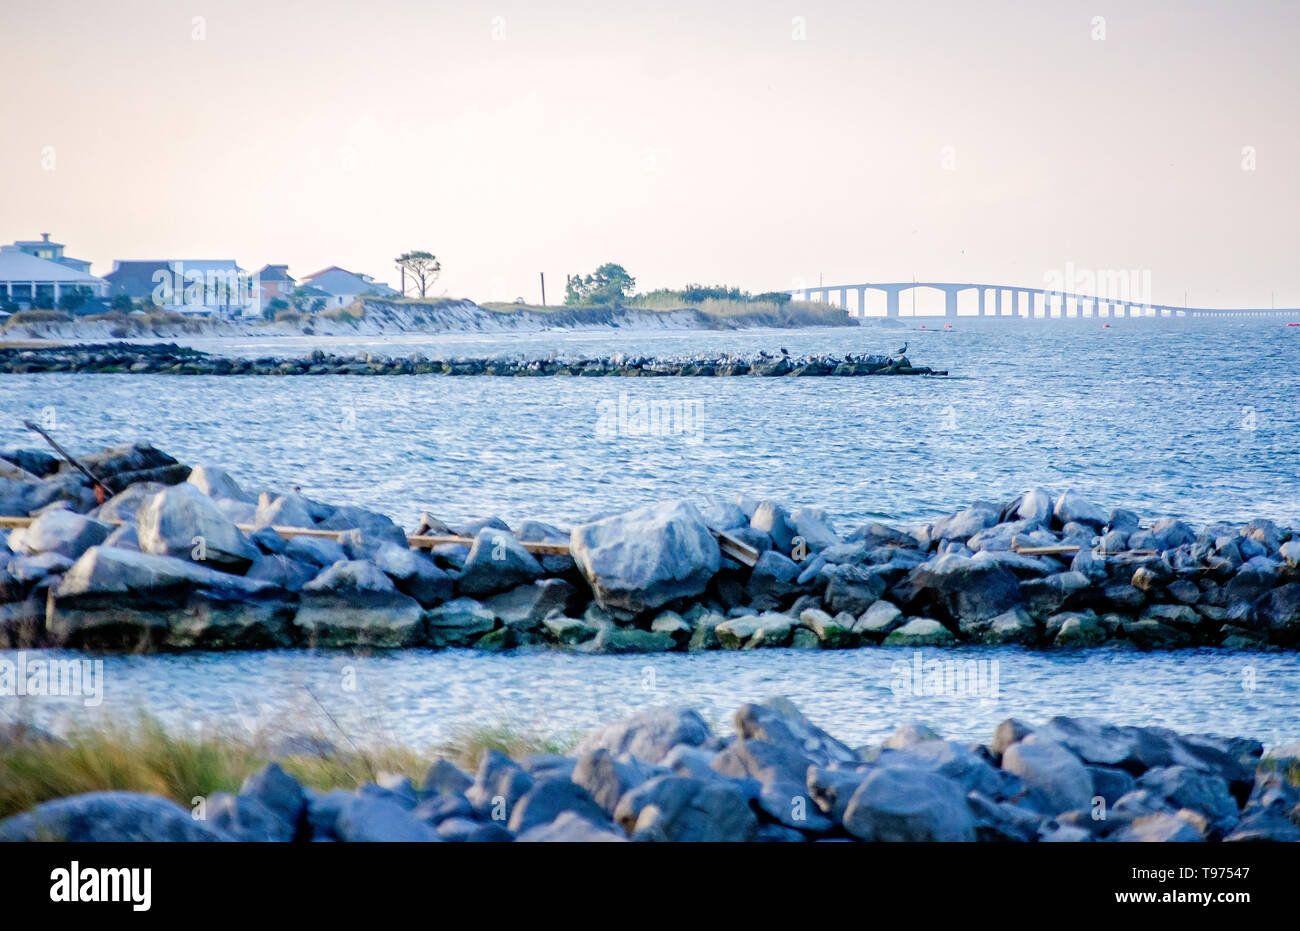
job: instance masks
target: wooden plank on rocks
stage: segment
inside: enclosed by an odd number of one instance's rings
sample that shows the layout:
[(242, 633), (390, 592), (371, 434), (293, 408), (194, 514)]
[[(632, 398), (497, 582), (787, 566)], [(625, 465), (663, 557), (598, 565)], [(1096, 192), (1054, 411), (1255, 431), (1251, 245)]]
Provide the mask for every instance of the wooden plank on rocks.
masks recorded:
[(720, 548), (723, 554), (751, 568), (755, 566), (761, 554), (754, 548), (750, 546), (743, 541), (723, 531), (712, 531), (718, 540)]
[(1014, 552), (1021, 555), (1062, 555), (1079, 553), (1080, 545), (1071, 545), (1063, 544), (1059, 545), (1030, 547), (1016, 546), (1012, 548)]
[[(475, 542), (475, 538), (470, 536), (454, 535), (408, 535), (407, 539), (409, 545), (415, 548), (430, 548), (444, 544), (457, 544), (469, 547)], [(566, 542), (519, 541), (521, 546), (529, 552), (535, 555), (570, 555), (570, 544)]]

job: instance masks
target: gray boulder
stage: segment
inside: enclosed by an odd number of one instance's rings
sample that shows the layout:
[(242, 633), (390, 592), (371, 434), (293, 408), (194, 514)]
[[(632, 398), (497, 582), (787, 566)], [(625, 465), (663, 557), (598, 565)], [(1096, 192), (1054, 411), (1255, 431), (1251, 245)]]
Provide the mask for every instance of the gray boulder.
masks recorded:
[(736, 732), (742, 739), (766, 741), (796, 752), (818, 765), (825, 766), (837, 762), (857, 761), (857, 755), (853, 750), (814, 724), (788, 699), (775, 697), (760, 704), (746, 703), (741, 705), (733, 715), (732, 722)]
[(547, 578), (519, 586), (485, 600), (483, 606), (507, 627), (523, 630), (540, 630), (544, 620), (554, 611), (562, 612), (576, 593), (574, 587), (563, 579)]
[(293, 839), (306, 815), (307, 800), (303, 787), (276, 762), (272, 762), (246, 778), (240, 789), (239, 797), (256, 799), (260, 803), (286, 826), (289, 839)]
[(820, 508), (804, 507), (791, 512), (788, 519), (797, 537), (801, 538), (809, 551), (819, 551), (841, 543), (841, 539), (834, 529), (824, 510)]
[[(578, 759), (571, 777), (573, 782), (584, 789), (608, 817), (613, 817), (618, 802), (627, 792), (643, 783), (647, 779), (648, 767), (632, 759), (625, 761), (617, 760), (607, 749), (599, 748), (582, 754)], [(679, 745), (674, 751), (687, 745)]]
[(476, 535), (460, 577), (456, 581), (457, 591), (473, 596), (488, 595), (530, 583), (544, 575), (544, 570), (537, 561), (510, 532), (492, 528), (483, 528)]
[(753, 529), (767, 534), (776, 550), (788, 556), (792, 551), (794, 538), (798, 533), (785, 508), (774, 502), (765, 499), (757, 505), (750, 520), (750, 525)]
[(142, 552), (203, 562), (226, 571), (239, 573), (247, 569), (259, 553), (257, 547), (222, 512), (215, 502), (193, 485), (182, 484), (165, 488), (141, 507), (137, 516), (139, 542)]
[(961, 555), (946, 555), (914, 568), (897, 590), (904, 596), (903, 608), (910, 612), (932, 608), (945, 613), (954, 620), (977, 620), (995, 617), (1021, 602), (1020, 584), (1014, 573), (1005, 567), (991, 562), (979, 562)]
[(1105, 526), (1108, 522), (1108, 515), (1073, 489), (1067, 489), (1056, 501), (1053, 513), (1056, 519), (1063, 525), (1071, 522), (1086, 525), (1096, 530)]
[(832, 614), (847, 612), (855, 616), (861, 615), (884, 594), (887, 586), (887, 571), (876, 568), (870, 569), (854, 565), (841, 565), (827, 568), (822, 574), (828, 578), (828, 583), (822, 599)]
[(410, 646), (422, 642), (424, 635), (423, 612), (418, 602), (397, 590), (392, 581), (372, 563), (360, 561), (341, 561), (331, 566), (302, 588), (294, 623), (312, 644), (335, 647), (363, 645), (384, 648)]
[(1290, 582), (1261, 597), (1254, 605), (1254, 615), (1256, 624), (1268, 637), (1271, 643), (1287, 646), (1300, 643), (1300, 582)]
[(938, 621), (930, 618), (913, 618), (887, 635), (883, 642), (884, 646), (918, 647), (925, 646), (941, 646), (953, 643), (956, 639), (954, 634)]
[(259, 528), (272, 526), (283, 527), (312, 528), (314, 524), (310, 507), (302, 496), (295, 494), (280, 495), (272, 499), (269, 495), (263, 494), (262, 499), (254, 514), (253, 521), (254, 526)]
[(87, 550), (51, 591), (46, 618), (47, 631), (54, 642), (73, 647), (136, 648), (153, 644), (177, 648), (267, 647), (288, 645), (292, 607), (282, 600), (283, 592), (265, 582), (233, 575), (183, 560), (100, 545)]
[(700, 595), (720, 566), (720, 548), (694, 504), (679, 501), (643, 508), (574, 528), (570, 545), (574, 559), (602, 608), (629, 616), (659, 607), (674, 599)]
[(449, 761), (440, 759), (432, 765), (426, 774), (423, 785), (424, 796), (462, 796), (473, 783), (472, 779)]
[(90, 516), (107, 523), (126, 522), (135, 522), (140, 508), (168, 486), (158, 482), (139, 482), (124, 489), (90, 512)]
[(578, 756), (604, 748), (616, 757), (627, 755), (650, 764), (659, 764), (672, 748), (681, 744), (697, 747), (708, 747), (714, 744), (715, 738), (702, 716), (694, 709), (661, 707), (645, 710), (596, 730), (581, 741), (575, 752)]
[(993, 526), (998, 522), (999, 513), (997, 507), (987, 502), (978, 502), (970, 507), (936, 521), (930, 532), (931, 538), (935, 540), (963, 542), (981, 531)]
[(8, 542), (10, 549), (17, 553), (55, 553), (75, 562), (87, 549), (105, 541), (114, 528), (110, 525), (67, 510), (52, 510), (44, 512), (27, 527), (11, 532)]
[(733, 650), (769, 647), (784, 647), (790, 645), (794, 629), (794, 620), (785, 614), (770, 612), (760, 615), (748, 614), (719, 623), (714, 629), (720, 648)]
[(1185, 766), (1154, 767), (1139, 778), (1138, 785), (1166, 799), (1174, 809), (1189, 809), (1205, 817), (1213, 830), (1220, 836), (1231, 832), (1239, 820), (1238, 808), (1226, 781), (1220, 777)]
[(382, 539), (397, 545), (407, 545), (407, 539), (404, 531), (385, 515), (352, 506), (342, 506), (333, 509), (325, 519), (318, 522), (316, 526), (321, 529), (345, 531), (357, 529), (362, 531), (371, 538)]
[(579, 843), (602, 842), (627, 842), (626, 836), (601, 824), (593, 823), (575, 811), (564, 811), (551, 823), (537, 825), (519, 835), (517, 841), (523, 843), (546, 842)]
[(754, 779), (759, 785), (758, 806), (769, 818), (789, 827), (815, 832), (827, 832), (834, 824), (823, 815), (811, 798), (807, 789), (808, 771), (813, 761), (789, 744), (778, 744), (763, 740), (741, 738), (730, 743), (715, 756), (711, 764), (712, 769), (733, 779)]
[(758, 824), (744, 793), (728, 782), (673, 776), (662, 776), (650, 780), (627, 793), (620, 801), (615, 812), (615, 820), (634, 841), (697, 842), (747, 842), (756, 838)]
[(1079, 758), (1062, 745), (1036, 733), (1007, 748), (1002, 757), (1002, 767), (1020, 778), (1026, 787), (1035, 793), (1051, 814), (1088, 807), (1094, 794), (1092, 777)]
[(201, 464), (193, 467), (186, 481), (197, 488), (205, 495), (213, 500), (228, 499), (253, 504), (255, 499), (243, 490), (235, 479), (225, 470), (217, 466)]
[(1117, 842), (1138, 843), (1205, 842), (1204, 821), (1185, 809), (1177, 812), (1158, 812), (1137, 817), (1114, 833), (1111, 838)]
[(1021, 520), (1031, 524), (1048, 524), (1052, 515), (1053, 503), (1050, 492), (1042, 488), (1037, 488), (1032, 491), (1025, 493), (1021, 498), (1015, 512), (1015, 516)]
[(284, 555), (290, 558), (322, 568), (326, 568), (340, 561), (346, 561), (348, 557), (346, 550), (337, 540), (309, 535), (298, 535), (289, 539), (285, 544)]
[(905, 617), (900, 609), (890, 601), (882, 599), (875, 602), (859, 616), (852, 629), (863, 637), (878, 643), (886, 635), (904, 624)]
[(869, 841), (918, 842), (969, 842), (975, 840), (975, 822), (967, 805), (962, 788), (954, 781), (924, 770), (895, 766), (884, 766), (873, 770), (851, 796), (844, 813), (844, 827), (852, 836)]
[(232, 795), (228, 793), (215, 793), (206, 800), (206, 820), (216, 830), (241, 842), (286, 843), (294, 839), (294, 830), (256, 798)]
[(435, 647), (453, 647), (468, 646), (480, 637), (496, 628), (496, 620), (491, 610), (472, 598), (462, 597), (450, 600), (430, 610), (425, 614), (426, 634), (429, 645)]
[(220, 841), (231, 840), (229, 836), (193, 818), (191, 812), (164, 798), (123, 791), (102, 791), (57, 799), (0, 822), (0, 842), (23, 842), (46, 841), (81, 843)]
[(442, 839), (436, 830), (418, 819), (406, 808), (391, 799), (368, 794), (359, 794), (351, 797), (339, 810), (335, 824), (335, 832), (339, 840), (346, 842), (415, 843), (438, 842)]
[(554, 822), (562, 813), (571, 812), (594, 824), (605, 823), (607, 814), (585, 789), (566, 778), (541, 778), (518, 801), (513, 807), (507, 828), (518, 835), (532, 828)]
[(487, 750), (481, 758), (474, 782), (464, 795), (478, 813), (504, 823), (517, 802), (534, 786), (534, 780), (524, 769), (508, 757), (496, 750)]

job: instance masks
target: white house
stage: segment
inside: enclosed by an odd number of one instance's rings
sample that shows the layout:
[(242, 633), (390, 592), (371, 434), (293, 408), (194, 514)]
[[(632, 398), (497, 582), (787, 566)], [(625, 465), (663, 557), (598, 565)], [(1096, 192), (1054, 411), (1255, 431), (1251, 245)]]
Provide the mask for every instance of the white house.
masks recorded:
[(368, 275), (352, 273), (335, 265), (303, 278), (301, 282), (327, 294), (327, 307), (340, 307), (349, 305), (359, 297), (368, 296), (392, 297), (397, 295), (396, 291), (383, 283), (377, 282)]
[(65, 244), (51, 241), (49, 233), (41, 233), (41, 240), (17, 241), (12, 245), (33, 256), (62, 264), (89, 275), (91, 263), (86, 260), (77, 259), (64, 254)]
[(80, 289), (96, 297), (106, 297), (108, 290), (108, 282), (70, 265), (54, 260), (37, 257), (17, 245), (0, 246), (0, 299), (31, 307), (39, 298), (48, 298), (56, 307), (64, 293)]

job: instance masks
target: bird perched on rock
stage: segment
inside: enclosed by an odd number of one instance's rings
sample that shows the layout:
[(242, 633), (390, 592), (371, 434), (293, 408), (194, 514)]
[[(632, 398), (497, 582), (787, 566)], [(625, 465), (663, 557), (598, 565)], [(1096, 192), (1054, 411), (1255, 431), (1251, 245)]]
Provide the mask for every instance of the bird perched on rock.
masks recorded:
[(894, 355), (899, 357), (903, 356), (906, 352), (908, 348), (909, 342), (905, 341), (902, 347), (897, 350)]

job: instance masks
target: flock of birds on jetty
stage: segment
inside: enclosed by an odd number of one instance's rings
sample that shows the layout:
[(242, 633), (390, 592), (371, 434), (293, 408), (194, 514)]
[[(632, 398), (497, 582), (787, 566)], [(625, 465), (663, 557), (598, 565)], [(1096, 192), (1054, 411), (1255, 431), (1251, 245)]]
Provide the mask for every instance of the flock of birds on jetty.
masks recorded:
[(0, 372), (14, 374), (53, 372), (225, 375), (375, 375), (422, 374), (520, 376), (786, 376), (947, 375), (946, 371), (913, 366), (906, 356), (907, 344), (891, 355), (850, 353), (840, 356), (825, 353), (793, 356), (783, 347), (777, 354), (761, 351), (755, 354), (731, 353), (645, 356), (617, 353), (607, 357), (567, 358), (555, 353), (545, 358), (516, 354), (474, 358), (431, 359), (419, 353), (404, 357), (391, 357), (367, 352), (343, 355), (316, 350), (303, 357), (229, 358), (171, 344), (113, 344), (0, 348)]

